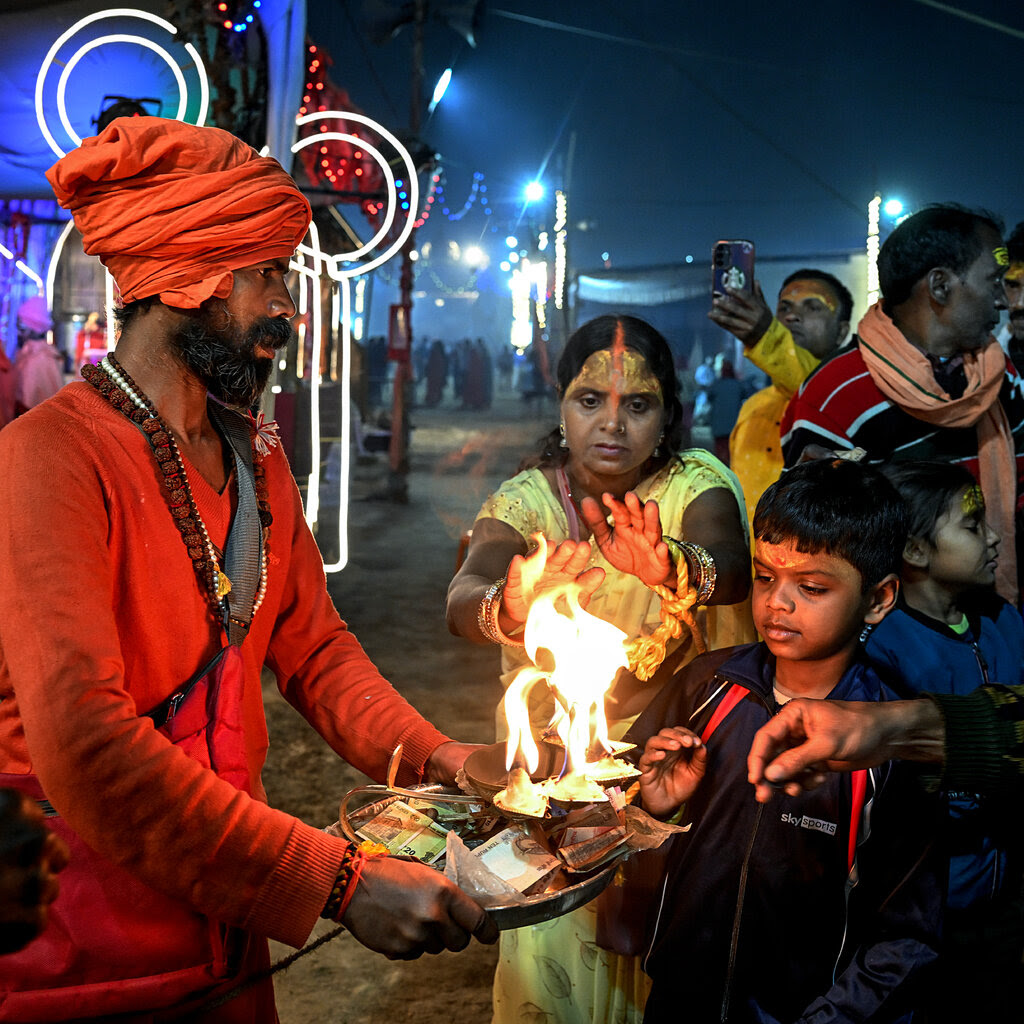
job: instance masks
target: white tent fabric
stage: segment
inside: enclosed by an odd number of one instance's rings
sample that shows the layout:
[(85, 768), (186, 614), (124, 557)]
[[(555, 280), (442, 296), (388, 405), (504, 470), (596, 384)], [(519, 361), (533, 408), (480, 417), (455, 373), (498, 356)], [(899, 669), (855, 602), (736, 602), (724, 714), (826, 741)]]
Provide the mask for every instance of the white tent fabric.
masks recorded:
[(576, 279), (576, 295), (578, 300), (614, 306), (655, 306), (708, 296), (710, 287), (710, 268), (695, 264), (672, 264), (658, 266), (584, 273), (579, 274)]

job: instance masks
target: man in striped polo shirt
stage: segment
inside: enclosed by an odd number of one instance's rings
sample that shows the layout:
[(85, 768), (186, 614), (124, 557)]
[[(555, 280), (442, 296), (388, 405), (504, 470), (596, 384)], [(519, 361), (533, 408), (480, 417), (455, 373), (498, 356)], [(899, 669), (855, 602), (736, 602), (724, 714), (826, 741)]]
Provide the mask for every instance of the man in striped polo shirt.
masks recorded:
[(877, 261), (882, 298), (862, 318), (852, 345), (838, 352), (809, 376), (788, 407), (781, 426), (785, 464), (792, 467), (810, 444), (829, 450), (865, 449), (868, 461), (923, 459), (962, 463), (979, 480), (986, 497), (990, 523), (1002, 537), (996, 589), (1011, 602), (1018, 603), (1017, 548), (1024, 467), (1024, 395), (1020, 376), (991, 334), (1007, 304), (1002, 282), (1008, 263), (999, 223), (993, 216), (951, 204), (926, 207), (900, 224), (884, 243)]

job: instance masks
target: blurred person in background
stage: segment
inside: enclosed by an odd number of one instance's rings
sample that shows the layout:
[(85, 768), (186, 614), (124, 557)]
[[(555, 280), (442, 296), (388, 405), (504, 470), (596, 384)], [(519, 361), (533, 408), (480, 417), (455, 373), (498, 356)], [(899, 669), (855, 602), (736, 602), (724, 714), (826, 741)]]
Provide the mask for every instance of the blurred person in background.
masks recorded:
[(61, 352), (47, 339), (54, 326), (44, 297), (36, 295), (22, 303), (17, 314), (19, 345), (14, 364), (15, 390), (15, 415), (20, 415), (56, 394), (64, 385), (63, 366), (64, 358)]

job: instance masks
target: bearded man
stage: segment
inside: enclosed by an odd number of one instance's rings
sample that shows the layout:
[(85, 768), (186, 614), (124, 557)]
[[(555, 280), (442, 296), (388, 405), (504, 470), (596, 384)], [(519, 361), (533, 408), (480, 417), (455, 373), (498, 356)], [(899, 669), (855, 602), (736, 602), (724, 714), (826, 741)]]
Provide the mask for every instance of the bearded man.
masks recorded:
[[(267, 806), (260, 774), (268, 744), (260, 672), (271, 667), (283, 694), (337, 753), (374, 778), (382, 778), (395, 745), (405, 747), (399, 781), (451, 780), (468, 752), (425, 721), (379, 674), (330, 603), (318, 552), (281, 447), (227, 405), (246, 409), (258, 401), (296, 310), (284, 281), (292, 253), (309, 225), (310, 206), (280, 166), (220, 130), (142, 116), (118, 119), (47, 173), (60, 203), (72, 211), (88, 253), (98, 255), (114, 276), (122, 301), (118, 347), (98, 366), (2, 431), (0, 453), (0, 781), (36, 798), (72, 852), (47, 931), (22, 952), (0, 960), (0, 1017), (32, 1022), (86, 1019), (275, 1022), (272, 986), (258, 974), (268, 961), (267, 936), (300, 947), (321, 915), (342, 922), (362, 943), (393, 958), (464, 947), (473, 935), (494, 942), (497, 932), (482, 908), (436, 872), (416, 862), (366, 857), (351, 845)], [(253, 980), (222, 1006), (225, 990)]]

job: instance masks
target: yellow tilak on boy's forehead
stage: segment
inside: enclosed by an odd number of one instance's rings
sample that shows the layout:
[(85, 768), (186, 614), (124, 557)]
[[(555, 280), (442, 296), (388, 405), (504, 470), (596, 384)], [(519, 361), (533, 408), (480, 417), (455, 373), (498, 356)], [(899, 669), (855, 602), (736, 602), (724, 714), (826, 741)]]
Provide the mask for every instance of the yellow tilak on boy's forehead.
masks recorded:
[(993, 249), (993, 256), (997, 264), (1002, 267), (1009, 267), (1009, 261), (1008, 250), (1004, 245)]
[(644, 358), (634, 350), (617, 345), (612, 349), (603, 349), (593, 353), (587, 359), (576, 378), (570, 382), (567, 394), (577, 389), (601, 391), (620, 395), (650, 393), (662, 399), (661, 385)]
[(1008, 263), (1008, 268), (1003, 276), (1007, 279), (1020, 280), (1024, 279), (1024, 261), (1019, 261), (1015, 260)]
[(974, 516), (985, 513), (985, 501), (983, 493), (979, 485), (975, 484), (967, 488), (964, 492), (962, 498), (962, 511), (965, 516)]
[(797, 303), (810, 298), (818, 299), (832, 312), (836, 311), (838, 304), (835, 298), (829, 295), (827, 289), (823, 288), (819, 282), (812, 280), (796, 280), (785, 287), (779, 297), (779, 301), (787, 301)]

